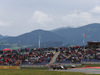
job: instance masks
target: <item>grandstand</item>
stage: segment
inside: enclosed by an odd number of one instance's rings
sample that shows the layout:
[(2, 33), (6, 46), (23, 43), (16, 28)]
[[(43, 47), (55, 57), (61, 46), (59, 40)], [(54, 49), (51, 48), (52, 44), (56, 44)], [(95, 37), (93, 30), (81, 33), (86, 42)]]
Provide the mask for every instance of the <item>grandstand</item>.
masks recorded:
[(100, 42), (99, 42), (93, 41), (95, 42), (87, 42), (87, 45), (91, 47), (92, 48), (100, 48)]
[(72, 47), (70, 47), (66, 48), (68, 47), (65, 47), (61, 48), (61, 49), (60, 53), (56, 59), (56, 62), (54, 63), (76, 63), (89, 62), (99, 62), (100, 60), (100, 50), (95, 48), (85, 48), (85, 49), (81, 47), (76, 47), (78, 48)]
[(44, 65), (42, 66), (49, 64), (47, 65), (56, 64), (77, 64), (90, 63), (95, 64), (93, 63), (100, 64), (99, 61), (100, 63), (100, 50), (98, 45), (98, 49), (96, 45), (95, 48), (92, 43), (92, 47), (90, 44), (86, 45), (85, 47), (81, 46), (70, 47), (66, 47), (56, 48), (57, 47), (51, 48), (38, 48), (30, 49), (28, 48), (16, 50), (6, 51), (0, 51), (0, 65), (14, 66), (33, 65), (31, 66), (36, 65), (34, 66), (42, 65), (40, 66)]
[(49, 63), (55, 54), (55, 51), (57, 51), (57, 48), (40, 48), (42, 49), (37, 48), (33, 49), (25, 48), (26, 49), (15, 50), (5, 51), (1, 51), (0, 58), (0, 65), (9, 65), (7, 66), (11, 65), (15, 66), (13, 65), (35, 65), (33, 64), (38, 65), (45, 65)]

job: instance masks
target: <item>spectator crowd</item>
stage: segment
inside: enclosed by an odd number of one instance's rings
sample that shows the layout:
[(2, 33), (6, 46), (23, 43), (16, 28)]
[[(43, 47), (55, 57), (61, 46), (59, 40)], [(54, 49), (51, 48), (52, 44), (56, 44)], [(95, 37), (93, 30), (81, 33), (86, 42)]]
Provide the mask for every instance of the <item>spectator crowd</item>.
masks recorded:
[[(33, 65), (31, 64), (39, 65), (37, 64), (41, 65), (45, 65), (49, 63), (52, 59), (56, 52), (58, 52), (58, 48), (40, 48), (42, 49), (37, 48), (33, 49), (25, 48), (26, 49), (13, 50), (7, 51), (3, 51), (2, 55), (1, 53), (0, 56), (0, 65), (23, 65), (21, 64), (26, 65)], [(78, 63), (85, 62), (90, 61), (88, 62), (93, 62), (97, 61), (96, 62), (100, 61), (100, 50), (97, 48), (91, 48), (87, 46), (83, 47), (84, 46), (77, 46), (73, 47), (62, 47), (59, 49), (60, 51), (59, 55), (57, 56), (55, 64), (56, 63)]]
[(4, 51), (3, 54), (0, 54), (0, 65), (14, 65), (27, 64), (27, 65), (32, 64), (45, 64), (49, 63), (53, 56), (54, 56), (56, 48), (47, 48), (37, 49), (39, 48), (35, 49), (31, 49), (31, 50), (28, 48), (24, 48), (26, 49), (12, 50), (8, 51)]
[(87, 62), (87, 61), (91, 62), (100, 61), (100, 50), (95, 48), (91, 48), (87, 46), (83, 47), (84, 46), (77, 46), (73, 47), (64, 47), (60, 48), (60, 53), (56, 59), (56, 62), (61, 63), (76, 63)]

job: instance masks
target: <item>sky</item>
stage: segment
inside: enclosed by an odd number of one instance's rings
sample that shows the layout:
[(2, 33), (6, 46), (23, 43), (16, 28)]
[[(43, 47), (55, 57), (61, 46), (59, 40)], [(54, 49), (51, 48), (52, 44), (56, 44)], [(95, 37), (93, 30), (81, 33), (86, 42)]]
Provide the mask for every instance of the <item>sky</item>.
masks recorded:
[(30, 32), (37, 29), (50, 30), (51, 30), (62, 27), (78, 27), (93, 23), (100, 23), (100, 0), (0, 0), (0, 34), (6, 36), (18, 36), (22, 34)]

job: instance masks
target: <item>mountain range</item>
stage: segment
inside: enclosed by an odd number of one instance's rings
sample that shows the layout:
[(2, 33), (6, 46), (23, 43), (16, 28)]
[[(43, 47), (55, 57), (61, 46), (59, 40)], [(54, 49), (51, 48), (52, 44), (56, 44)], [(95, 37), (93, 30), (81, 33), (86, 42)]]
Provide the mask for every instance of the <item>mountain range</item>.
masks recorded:
[(92, 23), (94, 24), (90, 24), (76, 28), (67, 27), (65, 28), (59, 28), (54, 30), (48, 31), (43, 30), (39, 29), (40, 30), (35, 30), (31, 32), (20, 35), (16, 37), (8, 37), (8, 35), (5, 39), (5, 36), (0, 35), (0, 40), (1, 44), (0, 45), (0, 49), (3, 49), (5, 47), (12, 48), (10, 49), (17, 48), (15, 49), (19, 48), (23, 48), (28, 47), (32, 48), (34, 47), (38, 47), (39, 40), (40, 38), (41, 46), (42, 47), (59, 47), (63, 46), (78, 45), (83, 45), (83, 32), (85, 35), (85, 39), (84, 37), (85, 42), (85, 46), (87, 42), (90, 41), (100, 41), (100, 32), (99, 34), (100, 28), (100, 24), (98, 23)]

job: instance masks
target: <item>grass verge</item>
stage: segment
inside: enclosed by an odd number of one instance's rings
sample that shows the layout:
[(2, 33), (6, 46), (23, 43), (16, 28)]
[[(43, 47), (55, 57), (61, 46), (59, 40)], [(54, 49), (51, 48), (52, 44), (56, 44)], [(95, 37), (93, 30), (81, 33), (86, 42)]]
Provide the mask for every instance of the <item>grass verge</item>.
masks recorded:
[(46, 71), (40, 70), (42, 71), (38, 70), (40, 71), (29, 69), (22, 69), (20, 70), (2, 70), (0, 71), (0, 75), (98, 75), (96, 74), (88, 74), (82, 73), (72, 72), (68, 72), (54, 71)]

